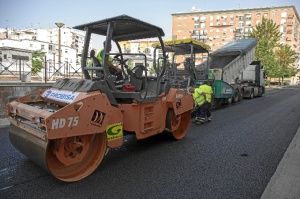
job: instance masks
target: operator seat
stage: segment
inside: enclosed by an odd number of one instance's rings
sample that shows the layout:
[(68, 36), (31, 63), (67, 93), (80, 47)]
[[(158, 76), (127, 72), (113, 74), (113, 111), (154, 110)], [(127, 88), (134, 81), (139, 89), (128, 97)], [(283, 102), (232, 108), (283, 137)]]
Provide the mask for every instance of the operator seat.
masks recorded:
[(132, 73), (130, 75), (130, 83), (135, 86), (135, 91), (140, 91), (142, 89), (142, 85), (143, 81), (142, 78), (143, 72), (143, 68), (144, 66), (142, 65), (138, 65), (136, 66), (132, 69)]

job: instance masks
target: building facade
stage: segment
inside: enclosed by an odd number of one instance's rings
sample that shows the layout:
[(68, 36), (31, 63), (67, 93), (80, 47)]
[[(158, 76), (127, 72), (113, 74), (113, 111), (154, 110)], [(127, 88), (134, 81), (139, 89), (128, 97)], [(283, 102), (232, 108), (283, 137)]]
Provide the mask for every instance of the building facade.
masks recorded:
[[(22, 49), (29, 52), (33, 52), (40, 51), (45, 53), (46, 60), (50, 62), (54, 72), (55, 70), (60, 68), (61, 71), (70, 70), (76, 71), (80, 67), (81, 59), (81, 55), (83, 48), (84, 43), (85, 33), (78, 31), (68, 27), (61, 27), (61, 37), (60, 54), (59, 51), (59, 28), (45, 29), (22, 29), (18, 30), (10, 29), (4, 29), (0, 35), (0, 48), (8, 48)], [(1, 58), (0, 69), (6, 68), (9, 63), (13, 63), (14, 61), (11, 56), (7, 56), (6, 52), (1, 52)], [(26, 70), (30, 70), (29, 66)], [(91, 44), (89, 48), (92, 48)]]
[[(221, 47), (230, 41), (242, 38), (248, 38), (250, 33), (254, 27), (262, 21), (262, 18), (272, 19), (279, 26), (279, 30), (282, 35), (280, 39), (280, 43), (290, 45), (299, 55), (300, 49), (300, 30), (299, 26), (300, 20), (295, 6), (281, 6), (277, 7), (271, 7), (257, 8), (241, 9), (225, 10), (205, 11), (192, 8), (191, 12), (172, 13), (172, 39), (179, 39), (192, 38), (205, 43), (209, 45), (213, 51)], [(300, 67), (298, 62), (294, 67)]]

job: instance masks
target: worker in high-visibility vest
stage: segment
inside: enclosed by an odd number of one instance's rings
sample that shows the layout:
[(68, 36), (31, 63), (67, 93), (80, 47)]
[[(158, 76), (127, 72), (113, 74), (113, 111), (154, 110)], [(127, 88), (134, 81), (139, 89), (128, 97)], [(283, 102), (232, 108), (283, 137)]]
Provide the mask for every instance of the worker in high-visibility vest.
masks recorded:
[(207, 81), (205, 81), (197, 88), (190, 88), (189, 90), (192, 94), (195, 102), (196, 108), (196, 113), (195, 122), (198, 123), (198, 122), (202, 123), (206, 121), (211, 121), (212, 119), (211, 111), (210, 110), (211, 106), (212, 98), (213, 91), (211, 86), (209, 86)]
[[(112, 60), (113, 60), (111, 56), (108, 56), (108, 64), (109, 70), (111, 74), (116, 76), (117, 77), (116, 81), (122, 80), (123, 78), (122, 73), (122, 69), (118, 68), (117, 66), (113, 65)], [(101, 65), (103, 65), (104, 53), (104, 48), (103, 49), (98, 53), (96, 57), (99, 61)], [(111, 51), (111, 46), (112, 45), (108, 46), (109, 51)], [(104, 46), (105, 48), (105, 42), (106, 44), (105, 40), (103, 43), (103, 48)]]

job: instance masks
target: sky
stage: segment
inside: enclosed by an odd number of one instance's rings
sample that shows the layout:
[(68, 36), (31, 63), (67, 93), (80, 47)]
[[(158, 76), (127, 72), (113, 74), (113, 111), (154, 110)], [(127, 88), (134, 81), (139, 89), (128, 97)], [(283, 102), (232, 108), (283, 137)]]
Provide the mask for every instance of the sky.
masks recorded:
[(27, 28), (54, 28), (56, 22), (63, 22), (66, 26), (71, 27), (112, 17), (125, 14), (162, 28), (165, 33), (165, 38), (170, 38), (172, 31), (172, 14), (183, 12), (190, 12), (193, 7), (204, 11), (253, 8), (277, 6), (281, 6), (294, 5), (299, 15), (300, 15), (300, 0), (210, 0), (206, 1), (194, 0), (112, 0), (108, 1), (98, 0), (87, 0), (85, 1), (79, 0), (8, 0), (0, 0), (0, 28), (14, 28), (18, 29)]

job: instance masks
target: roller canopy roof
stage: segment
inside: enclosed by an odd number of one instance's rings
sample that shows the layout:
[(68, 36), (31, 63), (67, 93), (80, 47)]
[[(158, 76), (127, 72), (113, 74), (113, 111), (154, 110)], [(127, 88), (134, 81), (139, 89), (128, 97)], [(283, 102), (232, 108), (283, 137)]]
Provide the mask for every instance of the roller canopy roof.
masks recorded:
[(164, 31), (160, 28), (151, 24), (142, 21), (131, 17), (126, 15), (122, 15), (110, 18), (109, 18), (102, 20), (81, 25), (75, 26), (74, 29), (85, 31), (87, 27), (91, 29), (91, 33), (98, 34), (105, 36), (107, 32), (108, 25), (112, 22), (114, 23), (113, 31), (112, 40), (117, 41), (124, 41), (149, 38), (156, 37), (160, 36), (160, 37), (164, 36)]

